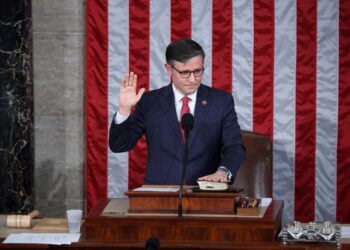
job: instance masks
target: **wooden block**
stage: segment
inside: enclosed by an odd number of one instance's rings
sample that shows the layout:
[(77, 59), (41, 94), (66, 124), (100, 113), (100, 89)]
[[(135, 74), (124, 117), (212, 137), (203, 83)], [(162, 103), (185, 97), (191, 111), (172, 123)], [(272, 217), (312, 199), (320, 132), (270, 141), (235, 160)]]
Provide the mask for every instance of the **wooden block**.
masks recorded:
[(243, 208), (237, 207), (237, 215), (240, 216), (258, 216), (260, 212), (260, 208), (262, 207), (258, 206), (260, 207), (248, 208)]
[(68, 223), (66, 218), (45, 218), (41, 220), (32, 228), (33, 231), (48, 232), (68, 232)]

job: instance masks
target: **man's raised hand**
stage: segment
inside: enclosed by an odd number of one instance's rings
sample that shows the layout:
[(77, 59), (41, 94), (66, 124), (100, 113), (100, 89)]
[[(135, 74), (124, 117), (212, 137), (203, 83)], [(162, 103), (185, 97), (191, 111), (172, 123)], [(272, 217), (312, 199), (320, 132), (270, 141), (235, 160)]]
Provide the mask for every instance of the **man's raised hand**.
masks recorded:
[(124, 79), (121, 81), (120, 92), (119, 112), (123, 115), (129, 115), (132, 108), (138, 102), (145, 91), (145, 89), (141, 88), (138, 93), (136, 93), (137, 81), (137, 76), (134, 72), (130, 72), (130, 73), (125, 75)]

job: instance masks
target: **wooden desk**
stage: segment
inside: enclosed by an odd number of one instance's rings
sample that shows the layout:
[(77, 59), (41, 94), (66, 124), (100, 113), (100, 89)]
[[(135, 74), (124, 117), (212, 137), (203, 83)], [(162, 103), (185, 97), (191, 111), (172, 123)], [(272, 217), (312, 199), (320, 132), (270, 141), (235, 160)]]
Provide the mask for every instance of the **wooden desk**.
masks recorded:
[[(197, 246), (189, 244), (171, 244), (171, 245), (161, 242), (160, 250), (177, 250), (181, 249), (202, 250), (272, 250), (338, 250), (336, 245), (323, 243), (318, 244), (312, 243), (303, 243), (284, 245), (280, 242), (264, 243), (247, 242), (245, 243), (238, 243), (234, 245), (219, 245)], [(130, 242), (112, 242), (90, 241), (83, 240), (79, 242), (71, 245), (59, 246), (48, 245), (20, 244), (0, 244), (0, 249), (20, 249), (41, 250), (45, 249), (66, 250), (136, 250), (145, 249), (145, 243), (142, 244)], [(350, 244), (343, 244), (340, 250), (350, 250)]]
[[(106, 232), (108, 238), (119, 232), (119, 230), (112, 232), (109, 231), (112, 226), (115, 217), (111, 217), (101, 216), (100, 211), (102, 211), (109, 201), (106, 199), (101, 201), (88, 217), (89, 223), (83, 224), (82, 231), (82, 236), (79, 242), (68, 245), (61, 246), (24, 244), (0, 244), (0, 249), (28, 249), (32, 250), (39, 249), (54, 249), (59, 250), (63, 249), (74, 250), (136, 250), (145, 249), (145, 244), (149, 231), (161, 233), (159, 235), (165, 234), (166, 232), (162, 233), (160, 228), (173, 229), (173, 233), (188, 233), (192, 236), (204, 237), (200, 240), (191, 241), (183, 239), (178, 241), (174, 240), (160, 239), (161, 250), (177, 250), (181, 249), (202, 250), (226, 249), (227, 250), (327, 250), (337, 250), (336, 244), (322, 243), (291, 243), (284, 245), (278, 240), (267, 238), (268, 241), (254, 240), (232, 242), (224, 238), (229, 237), (232, 233), (229, 228), (224, 229), (220, 227), (221, 223), (220, 220), (209, 220), (210, 224), (214, 229), (207, 228), (208, 225), (203, 222), (203, 218), (171, 218), (178, 224), (163, 224), (158, 221), (154, 223), (155, 228), (151, 230), (150, 226), (136, 229), (137, 236), (135, 238), (134, 227), (142, 226), (143, 221), (142, 216), (138, 218), (118, 215), (122, 223), (123, 227), (126, 227), (132, 235), (126, 238), (127, 231), (123, 233), (118, 237), (126, 239), (112, 240), (96, 239), (85, 236), (94, 236), (89, 233), (90, 225), (92, 230), (97, 230), (92, 227), (97, 226), (97, 219), (104, 223), (108, 222), (107, 225), (101, 225), (100, 233)], [(283, 202), (274, 201), (262, 219), (258, 222), (254, 219), (242, 218), (228, 218), (235, 225), (233, 229), (242, 237), (250, 234), (241, 230), (245, 231), (244, 227), (254, 227), (257, 223), (262, 230), (271, 231), (272, 224), (271, 219), (275, 216), (279, 217), (280, 210), (282, 210)], [(341, 246), (341, 250), (350, 250), (349, 238), (343, 240), (348, 243)], [(219, 232), (214, 233), (213, 239), (218, 242), (214, 243), (212, 238), (205, 239), (207, 234), (213, 233), (219, 227)], [(178, 225), (185, 227), (187, 222), (195, 225), (189, 225), (189, 228), (182, 228), (183, 231), (175, 230)], [(136, 221), (129, 225), (123, 224), (130, 219)], [(18, 233), (23, 232), (23, 230), (15, 230), (8, 233)], [(250, 229), (248, 230), (252, 235), (254, 230)], [(5, 239), (0, 237), (0, 242)], [(241, 222), (243, 225), (236, 225)], [(174, 237), (180, 237), (178, 234)], [(26, 232), (30, 232), (29, 228)]]
[(211, 246), (228, 245), (232, 246), (240, 242), (274, 242), (281, 228), (281, 220), (283, 208), (283, 201), (273, 201), (267, 209), (263, 217), (259, 218), (220, 216), (214, 217), (205, 215), (177, 217), (176, 214), (171, 216), (160, 216), (136, 214), (132, 215), (105, 216), (101, 215), (104, 209), (110, 200), (104, 199), (99, 202), (95, 208), (87, 217), (83, 226), (83, 239), (86, 241), (98, 241), (111, 242), (115, 241), (122, 242), (133, 242), (136, 244), (143, 244), (149, 237), (154, 236), (166, 245), (179, 244), (188, 244), (206, 247)]

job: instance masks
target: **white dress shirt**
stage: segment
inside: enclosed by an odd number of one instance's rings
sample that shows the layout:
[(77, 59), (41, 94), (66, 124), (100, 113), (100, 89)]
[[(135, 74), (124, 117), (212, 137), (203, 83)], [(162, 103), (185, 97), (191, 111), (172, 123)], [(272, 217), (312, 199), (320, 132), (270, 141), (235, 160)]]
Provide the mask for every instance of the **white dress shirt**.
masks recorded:
[[(172, 86), (175, 98), (175, 105), (178, 121), (180, 121), (180, 116), (181, 110), (183, 103), (182, 98), (185, 96), (179, 92), (174, 85), (173, 83)], [(195, 92), (189, 95), (187, 95), (190, 99), (189, 103), (188, 103), (190, 110), (190, 112), (193, 116), (195, 111), (195, 106), (197, 94), (197, 89)]]

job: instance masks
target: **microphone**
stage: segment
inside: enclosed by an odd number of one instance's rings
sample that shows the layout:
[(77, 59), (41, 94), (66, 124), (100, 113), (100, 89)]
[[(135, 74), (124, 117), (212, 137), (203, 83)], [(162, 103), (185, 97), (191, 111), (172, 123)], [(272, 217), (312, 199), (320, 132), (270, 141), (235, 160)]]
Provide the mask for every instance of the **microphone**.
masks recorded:
[(148, 239), (145, 244), (145, 250), (159, 250), (160, 248), (160, 242), (158, 238), (151, 236), (153, 237), (148, 238)]
[(188, 141), (190, 130), (192, 130), (194, 125), (194, 118), (192, 114), (190, 113), (186, 113), (182, 116), (181, 123), (181, 127), (183, 128), (185, 137), (185, 142), (187, 146), (188, 142)]
[(194, 118), (192, 114), (190, 113), (186, 113), (182, 116), (181, 123), (181, 127), (183, 128), (184, 132), (185, 142), (185, 146), (183, 162), (182, 174), (181, 178), (179, 194), (178, 201), (178, 217), (182, 217), (183, 212), (182, 205), (182, 198), (183, 184), (184, 182), (186, 169), (188, 156), (188, 144), (190, 133), (194, 126)]

